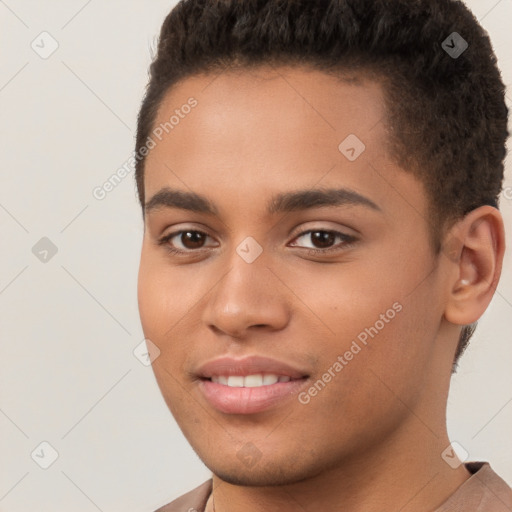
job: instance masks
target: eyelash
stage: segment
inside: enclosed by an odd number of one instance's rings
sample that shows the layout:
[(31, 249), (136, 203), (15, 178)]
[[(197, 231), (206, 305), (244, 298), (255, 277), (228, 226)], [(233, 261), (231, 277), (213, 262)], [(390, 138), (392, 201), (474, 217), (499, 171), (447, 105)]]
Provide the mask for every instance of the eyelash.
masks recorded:
[[(317, 229), (310, 229), (300, 233), (295, 236), (294, 240), (308, 234), (318, 232), (331, 234), (341, 238), (342, 242), (336, 246), (331, 247), (324, 249), (314, 249), (308, 248), (302, 249), (313, 255), (324, 254), (332, 252), (338, 252), (351, 247), (358, 239), (354, 236), (345, 234), (335, 230)], [(184, 230), (176, 231), (166, 235), (158, 240), (158, 245), (164, 246), (169, 253), (180, 256), (203, 252), (204, 248), (185, 250), (177, 249), (169, 245), (169, 241), (176, 236), (186, 233), (198, 233), (202, 235), (209, 236), (207, 233), (199, 230), (186, 229)]]

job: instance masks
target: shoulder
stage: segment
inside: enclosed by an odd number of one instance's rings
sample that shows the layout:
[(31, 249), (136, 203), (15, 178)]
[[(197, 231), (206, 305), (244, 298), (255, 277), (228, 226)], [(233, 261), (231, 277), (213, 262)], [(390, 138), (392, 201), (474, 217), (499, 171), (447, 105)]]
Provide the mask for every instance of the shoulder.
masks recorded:
[(475, 463), (475, 471), (472, 477), (477, 479), (482, 491), (482, 499), (478, 511), (488, 512), (508, 511), (512, 510), (512, 488), (497, 474), (494, 471), (488, 463)]
[(470, 462), (465, 464), (467, 470), (471, 473), (471, 477), (459, 487), (453, 495), (439, 508), (435, 512), (456, 512), (460, 511), (469, 512), (510, 512), (512, 509), (512, 488), (498, 475), (494, 471), (488, 462)]
[(203, 512), (207, 501), (212, 489), (212, 479), (210, 479), (199, 486), (155, 511), (156, 512)]

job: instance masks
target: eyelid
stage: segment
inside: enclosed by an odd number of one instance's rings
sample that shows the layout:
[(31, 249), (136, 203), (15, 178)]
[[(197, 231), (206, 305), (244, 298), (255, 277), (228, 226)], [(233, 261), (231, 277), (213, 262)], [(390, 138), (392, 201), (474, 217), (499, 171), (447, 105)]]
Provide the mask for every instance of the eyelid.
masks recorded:
[(340, 252), (350, 246), (358, 240), (358, 237), (354, 235), (345, 233), (341, 231), (334, 229), (322, 228), (314, 227), (302, 231), (298, 233), (294, 236), (293, 240), (295, 240), (309, 234), (317, 232), (322, 232), (332, 234), (336, 237), (340, 237), (342, 239), (342, 243), (338, 243), (333, 246), (325, 248), (313, 248), (305, 247), (304, 249), (309, 252), (321, 254), (322, 253), (336, 252), (336, 251)]
[[(312, 254), (320, 255), (335, 252), (339, 252), (346, 250), (358, 241), (359, 237), (355, 235), (346, 233), (340, 230), (319, 226), (301, 230), (292, 237), (292, 242), (298, 238), (316, 232), (320, 232), (329, 233), (341, 238), (343, 240), (331, 247), (323, 248), (317, 248), (303, 247), (302, 250)], [(213, 238), (209, 233), (202, 229), (190, 228), (183, 228), (171, 232), (158, 239), (158, 245), (165, 245), (168, 251), (174, 254), (186, 256), (190, 255), (199, 254), (212, 247), (202, 247), (195, 249), (178, 249), (169, 244), (170, 240), (185, 233), (190, 232), (198, 233), (207, 237)], [(293, 244), (291, 247), (301, 247)]]
[[(162, 245), (164, 244), (168, 244), (172, 238), (177, 237), (185, 233), (189, 232), (198, 233), (207, 237), (213, 238), (209, 233), (204, 230), (195, 228), (183, 228), (164, 235), (158, 239), (158, 243)], [(197, 249), (174, 249), (178, 252), (185, 254), (189, 254), (198, 253), (210, 247), (202, 247)]]

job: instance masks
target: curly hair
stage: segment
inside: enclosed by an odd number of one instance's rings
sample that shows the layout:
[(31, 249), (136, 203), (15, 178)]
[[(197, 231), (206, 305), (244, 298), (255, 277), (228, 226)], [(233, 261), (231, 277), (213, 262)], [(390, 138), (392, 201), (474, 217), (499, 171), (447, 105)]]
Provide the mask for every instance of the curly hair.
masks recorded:
[[(373, 78), (382, 84), (386, 99), (388, 142), (389, 153), (400, 166), (421, 180), (429, 198), (429, 223), (434, 253), (442, 251), (441, 234), (446, 227), (472, 210), (483, 205), (498, 207), (498, 197), (502, 189), (506, 150), (508, 111), (505, 101), (505, 89), (489, 37), (468, 8), (460, 0), (181, 0), (169, 13), (161, 28), (156, 56), (150, 66), (149, 81), (139, 114), (135, 149), (138, 155), (152, 131), (159, 107), (168, 90), (179, 81), (196, 74), (220, 72), (228, 67), (243, 69), (265, 64), (306, 66), (342, 78), (345, 73)], [(453, 372), (475, 329), (475, 323), (462, 329), (453, 364)], [(144, 211), (144, 157), (139, 157), (135, 165), (135, 176), (139, 199)], [(459, 55), (450, 54), (447, 48), (455, 48), (455, 40), (466, 42), (467, 48)]]

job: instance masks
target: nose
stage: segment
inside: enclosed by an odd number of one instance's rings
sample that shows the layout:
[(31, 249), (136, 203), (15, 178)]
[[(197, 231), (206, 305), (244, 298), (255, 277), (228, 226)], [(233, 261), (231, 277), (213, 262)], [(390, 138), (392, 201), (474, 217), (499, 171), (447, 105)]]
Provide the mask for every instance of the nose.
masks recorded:
[(289, 321), (289, 305), (284, 291), (286, 290), (270, 269), (266, 266), (264, 258), (261, 257), (249, 264), (236, 254), (230, 259), (223, 276), (208, 296), (208, 300), (203, 311), (203, 322), (217, 334), (222, 333), (234, 338), (241, 339), (247, 337), (251, 331), (258, 329), (265, 329), (271, 331), (283, 329)]

